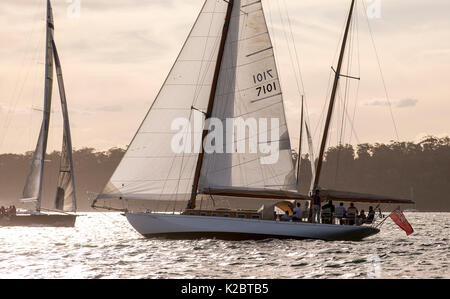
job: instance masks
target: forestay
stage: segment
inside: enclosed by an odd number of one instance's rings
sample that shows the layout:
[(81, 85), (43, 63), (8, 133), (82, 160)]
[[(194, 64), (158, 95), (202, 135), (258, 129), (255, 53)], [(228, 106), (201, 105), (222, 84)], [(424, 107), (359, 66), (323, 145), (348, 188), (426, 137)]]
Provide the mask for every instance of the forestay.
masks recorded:
[[(196, 163), (201, 142), (202, 122), (204, 117), (202, 112), (207, 109), (224, 21), (228, 5), (226, 1), (207, 0), (204, 5), (178, 57), (160, 91), (117, 168), (103, 191), (97, 198), (120, 198), (131, 199), (164, 200), (189, 199), (191, 192)], [(185, 150), (181, 151), (174, 150), (172, 142), (180, 135), (179, 121), (184, 119), (190, 122), (191, 127), (182, 132)], [(194, 125), (194, 116), (200, 119), (200, 124)]]

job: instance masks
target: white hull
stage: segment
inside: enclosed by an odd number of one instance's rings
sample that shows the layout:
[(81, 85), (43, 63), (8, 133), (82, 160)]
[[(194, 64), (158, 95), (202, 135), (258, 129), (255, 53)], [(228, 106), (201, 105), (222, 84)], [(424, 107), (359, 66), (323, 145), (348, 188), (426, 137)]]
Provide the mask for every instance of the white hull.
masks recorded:
[(146, 237), (165, 237), (181, 239), (190, 238), (212, 237), (228, 239), (252, 239), (275, 238), (316, 239), (327, 240), (360, 240), (375, 234), (379, 232), (379, 229), (367, 226), (358, 226), (336, 225), (296, 222), (286, 222), (248, 219), (221, 217), (166, 214), (142, 213), (126, 213), (127, 219), (130, 223), (138, 232)]

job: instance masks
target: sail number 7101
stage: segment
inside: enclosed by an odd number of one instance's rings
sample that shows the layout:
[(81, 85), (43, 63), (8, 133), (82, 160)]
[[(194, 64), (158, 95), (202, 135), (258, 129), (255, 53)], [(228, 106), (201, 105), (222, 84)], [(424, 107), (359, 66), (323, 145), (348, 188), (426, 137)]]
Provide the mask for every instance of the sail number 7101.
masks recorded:
[[(257, 95), (258, 97), (264, 94), (270, 93), (273, 91), (277, 90), (276, 82), (271, 82), (273, 83), (264, 84), (260, 86), (256, 87)], [(272, 70), (273, 69), (269, 69), (265, 71), (264, 72), (253, 75), (253, 80), (255, 84), (261, 83), (270, 79), (273, 79)]]

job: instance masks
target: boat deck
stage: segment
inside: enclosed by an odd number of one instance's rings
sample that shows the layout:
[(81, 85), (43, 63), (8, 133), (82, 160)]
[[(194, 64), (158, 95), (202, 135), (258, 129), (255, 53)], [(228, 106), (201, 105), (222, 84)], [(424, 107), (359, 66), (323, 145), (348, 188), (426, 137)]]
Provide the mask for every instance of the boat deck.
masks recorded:
[[(213, 210), (203, 209), (187, 209), (181, 213), (182, 215), (201, 216), (224, 217), (236, 218), (249, 219), (263, 219), (261, 215), (258, 211), (254, 210), (242, 210), (220, 209)], [(359, 222), (358, 218), (350, 217), (352, 218), (346, 217), (339, 218), (337, 217), (334, 216), (330, 217), (322, 217), (322, 224), (331, 224), (340, 225), (341, 219), (343, 225), (362, 225), (363, 223)], [(308, 211), (303, 211), (303, 220), (294, 219), (288, 220), (284, 220), (278, 217), (275, 217), (270, 220), (276, 221), (276, 220), (288, 222), (307, 222), (308, 216)], [(365, 223), (368, 224), (373, 224), (371, 223)]]

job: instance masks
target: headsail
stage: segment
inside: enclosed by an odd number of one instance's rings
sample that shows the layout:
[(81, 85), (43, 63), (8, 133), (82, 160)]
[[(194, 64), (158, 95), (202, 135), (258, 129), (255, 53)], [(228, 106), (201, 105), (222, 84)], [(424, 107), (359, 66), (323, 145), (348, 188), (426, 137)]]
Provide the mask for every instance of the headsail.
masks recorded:
[(36, 210), (39, 211), (41, 203), (42, 183), (45, 155), (46, 151), (49, 127), (51, 107), (51, 102), (53, 82), (53, 63), (52, 42), (54, 27), (52, 10), (50, 2), (51, 1), (47, 0), (47, 7), (46, 42), (45, 82), (44, 100), (43, 115), (43, 119), (40, 131), (39, 137), (33, 157), (32, 163), (23, 192), (23, 199), (29, 199), (31, 198), (36, 199)]
[[(226, 1), (207, 0), (202, 9), (174, 65), (144, 120), (128, 148), (126, 153), (104, 189), (97, 199), (108, 198), (140, 199), (153, 200), (188, 200), (190, 196), (198, 154), (197, 146), (201, 144), (202, 123), (203, 117), (201, 111), (206, 111), (211, 90), (213, 76), (217, 59), (220, 40), (228, 5)], [(173, 139), (181, 134), (184, 151), (174, 151)], [(200, 118), (200, 125), (195, 126), (194, 117)], [(180, 131), (178, 127), (187, 124), (189, 128)], [(196, 133), (193, 137), (192, 130)]]
[(54, 55), (56, 71), (62, 108), (63, 120), (63, 141), (57, 189), (55, 203), (55, 208), (61, 210), (75, 212), (76, 210), (76, 199), (74, 177), (74, 171), (72, 155), (72, 145), (68, 113), (66, 97), (61, 65), (55, 42), (52, 40), (53, 51)]
[(309, 191), (312, 191), (313, 189), (314, 180), (316, 173), (315, 159), (314, 154), (312, 137), (310, 133), (309, 127), (308, 127), (307, 123), (305, 123), (306, 133), (307, 133), (307, 137), (309, 152), (309, 156), (311, 168), (312, 178)]
[[(296, 178), (284, 108), (283, 99), (273, 49), (266, 22), (261, 1), (247, 0), (235, 0), (222, 63), (212, 116), (222, 121), (224, 128), (230, 120), (237, 124), (244, 124), (248, 125), (241, 135), (229, 127), (225, 135), (223, 153), (217, 152), (205, 153), (199, 187), (200, 191), (213, 188), (242, 190), (243, 189), (297, 190)], [(275, 145), (274, 159), (268, 159), (269, 154), (261, 149), (261, 145)], [(247, 149), (243, 152), (238, 152), (239, 142), (244, 142)], [(256, 142), (257, 150), (250, 151), (250, 142)], [(257, 127), (257, 132), (251, 130), (250, 126)]]

